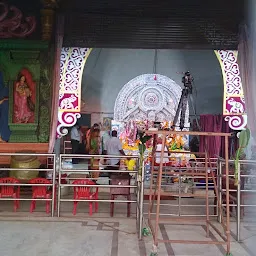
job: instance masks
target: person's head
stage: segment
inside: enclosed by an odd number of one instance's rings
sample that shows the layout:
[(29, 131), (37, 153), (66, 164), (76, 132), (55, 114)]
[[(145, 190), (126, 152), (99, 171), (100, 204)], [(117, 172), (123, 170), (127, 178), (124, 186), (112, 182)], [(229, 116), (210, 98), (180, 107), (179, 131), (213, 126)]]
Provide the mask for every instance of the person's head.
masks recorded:
[(77, 122), (74, 126), (75, 128), (80, 129), (80, 126)]
[(18, 81), (22, 83), (24, 83), (26, 79), (24, 75), (20, 74), (18, 78)]
[(117, 132), (118, 131), (114, 130), (112, 132), (112, 137), (117, 137)]
[(100, 128), (99, 124), (95, 123), (94, 123), (92, 127), (94, 129), (100, 129)]

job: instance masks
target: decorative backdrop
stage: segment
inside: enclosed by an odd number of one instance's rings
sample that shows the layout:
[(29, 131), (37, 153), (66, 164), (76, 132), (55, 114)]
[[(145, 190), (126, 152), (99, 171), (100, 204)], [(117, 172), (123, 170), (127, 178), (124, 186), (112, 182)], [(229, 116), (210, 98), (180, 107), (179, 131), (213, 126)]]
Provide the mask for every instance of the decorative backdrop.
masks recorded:
[(84, 65), (92, 49), (86, 48), (62, 48), (61, 54), (60, 67), (60, 74), (59, 97), (58, 118), (57, 133), (57, 137), (61, 137), (67, 135), (68, 131), (67, 127), (72, 127), (77, 121), (77, 119), (81, 117), (80, 113), (81, 103), (81, 83)]
[[(123, 87), (119, 93), (115, 102), (114, 113), (114, 120), (122, 122), (147, 120), (152, 121), (164, 122), (165, 121), (173, 121), (178, 105), (181, 96), (182, 88), (171, 79), (165, 76), (157, 74), (144, 74), (139, 76), (138, 76), (131, 80), (126, 84)], [(189, 128), (189, 109), (187, 105), (185, 120), (185, 128)]]
[[(151, 74), (147, 74), (135, 78), (126, 84), (119, 94), (116, 101), (115, 108), (115, 120), (125, 120), (134, 116), (142, 118), (146, 118), (157, 120), (161, 120), (166, 117), (171, 118), (175, 115), (175, 108), (177, 99), (179, 99), (181, 94), (181, 88), (176, 87), (176, 83), (172, 80), (164, 76)], [(68, 133), (67, 127), (72, 127), (80, 117), (81, 93), (81, 81), (85, 63), (91, 51), (89, 48), (62, 48), (60, 64), (60, 78), (59, 101), (58, 116), (57, 137), (62, 137)], [(223, 114), (230, 127), (235, 130), (240, 130), (245, 128), (247, 124), (247, 115), (245, 111), (245, 104), (244, 97), (240, 75), (239, 66), (237, 62), (237, 51), (231, 51), (217, 50), (215, 53), (219, 61), (222, 70), (224, 87)], [(186, 118), (185, 123), (185, 127), (190, 124)], [(142, 89), (138, 95), (138, 88)], [(170, 85), (171, 91), (167, 90)], [(159, 107), (155, 108), (155, 103)], [(157, 84), (161, 84), (160, 88)]]
[(222, 71), (224, 88), (223, 101), (223, 115), (225, 116), (225, 120), (229, 123), (230, 128), (234, 130), (241, 130), (246, 128), (247, 122), (247, 115), (245, 109), (245, 103), (244, 96), (240, 74), (239, 67), (237, 60), (238, 51), (232, 51), (216, 50), (215, 53), (219, 61)]

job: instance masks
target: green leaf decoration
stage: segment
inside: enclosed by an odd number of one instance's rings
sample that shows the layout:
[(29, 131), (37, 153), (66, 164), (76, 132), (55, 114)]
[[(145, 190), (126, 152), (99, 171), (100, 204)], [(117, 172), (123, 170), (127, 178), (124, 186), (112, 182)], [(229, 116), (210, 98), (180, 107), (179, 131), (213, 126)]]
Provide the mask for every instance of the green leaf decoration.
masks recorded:
[(146, 148), (146, 145), (144, 144), (139, 144), (139, 152), (141, 156), (143, 156), (145, 152)]
[(177, 148), (177, 144), (178, 143), (174, 142), (171, 147), (171, 150), (176, 150)]
[(242, 130), (240, 133), (239, 140), (239, 148), (246, 148), (249, 142), (250, 138), (250, 131), (247, 127), (246, 130)]
[(247, 127), (246, 129), (241, 131), (239, 137), (239, 147), (236, 152), (235, 157), (235, 184), (237, 187), (238, 183), (238, 172), (239, 160), (243, 153), (244, 153), (244, 149), (248, 146), (250, 138), (250, 131)]
[(139, 140), (144, 144), (145, 143), (152, 138), (152, 136), (146, 135), (145, 136), (141, 136), (143, 137)]

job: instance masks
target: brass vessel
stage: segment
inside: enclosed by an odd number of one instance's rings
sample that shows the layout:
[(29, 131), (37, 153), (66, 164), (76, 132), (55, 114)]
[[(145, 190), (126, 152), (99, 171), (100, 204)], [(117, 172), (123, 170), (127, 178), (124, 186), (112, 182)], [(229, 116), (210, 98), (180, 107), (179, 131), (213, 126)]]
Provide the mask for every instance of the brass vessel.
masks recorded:
[[(10, 177), (13, 177), (18, 179), (22, 181), (27, 181), (34, 178), (38, 177), (39, 171), (31, 171), (28, 169), (37, 169), (39, 168), (41, 164), (37, 157), (35, 156), (27, 155), (23, 155), (25, 156), (12, 156), (11, 158), (11, 162), (10, 167), (20, 169), (18, 170), (11, 170), (10, 173)], [(21, 151), (16, 153), (35, 153), (33, 152), (27, 152), (29, 151), (23, 152), (25, 151)]]

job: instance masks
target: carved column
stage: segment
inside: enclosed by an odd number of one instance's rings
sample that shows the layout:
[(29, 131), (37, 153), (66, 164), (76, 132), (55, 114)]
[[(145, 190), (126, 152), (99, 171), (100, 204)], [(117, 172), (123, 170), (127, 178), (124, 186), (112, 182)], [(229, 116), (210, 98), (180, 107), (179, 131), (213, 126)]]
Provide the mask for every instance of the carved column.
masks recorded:
[(54, 23), (54, 18), (55, 10), (57, 7), (58, 0), (42, 0), (42, 2), (44, 7), (45, 8), (41, 9), (41, 15), (42, 33), (42, 40), (46, 40), (47, 41), (51, 40), (53, 27)]

